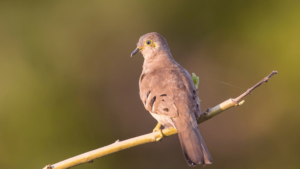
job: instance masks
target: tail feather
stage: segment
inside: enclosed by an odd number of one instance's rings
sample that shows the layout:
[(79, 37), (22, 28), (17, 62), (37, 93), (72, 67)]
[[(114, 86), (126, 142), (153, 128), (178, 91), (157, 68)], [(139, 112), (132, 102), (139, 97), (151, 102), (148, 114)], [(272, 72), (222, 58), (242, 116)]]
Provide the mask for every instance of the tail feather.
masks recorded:
[(212, 159), (208, 150), (202, 138), (198, 129), (199, 128), (193, 128), (192, 124), (188, 124), (183, 127), (176, 125), (176, 121), (174, 121), (175, 125), (178, 130), (178, 134), (184, 156), (189, 166), (193, 166), (201, 164), (212, 164)]

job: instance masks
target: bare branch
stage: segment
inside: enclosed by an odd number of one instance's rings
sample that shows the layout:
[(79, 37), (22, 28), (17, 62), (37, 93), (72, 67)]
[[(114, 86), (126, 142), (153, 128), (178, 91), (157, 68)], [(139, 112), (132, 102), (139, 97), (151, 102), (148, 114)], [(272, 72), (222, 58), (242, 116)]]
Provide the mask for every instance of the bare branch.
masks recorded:
[[(117, 140), (116, 142), (104, 147), (94, 150), (85, 153), (54, 164), (45, 166), (43, 169), (64, 169), (73, 167), (80, 164), (86, 163), (93, 162), (94, 159), (116, 152), (132, 147), (148, 143), (155, 142), (160, 136), (159, 132), (154, 132), (140, 136), (122, 141)], [(252, 91), (263, 83), (268, 81), (273, 75), (277, 74), (277, 71), (274, 71), (266, 77), (255, 85), (247, 90), (246, 92), (234, 99), (229, 99), (214, 107), (205, 111), (200, 117), (197, 122), (199, 124), (211, 118), (232, 107), (241, 105), (245, 102), (240, 100), (249, 95)], [(177, 133), (177, 130), (172, 127), (162, 130), (164, 137), (168, 137)]]
[(235, 99), (234, 98), (235, 102), (238, 102), (243, 98), (251, 93), (255, 88), (259, 87), (262, 83), (267, 82), (268, 82), (269, 79), (276, 74), (277, 74), (277, 71), (272, 71), (268, 76), (264, 78), (259, 82), (257, 84), (250, 88), (244, 93)]

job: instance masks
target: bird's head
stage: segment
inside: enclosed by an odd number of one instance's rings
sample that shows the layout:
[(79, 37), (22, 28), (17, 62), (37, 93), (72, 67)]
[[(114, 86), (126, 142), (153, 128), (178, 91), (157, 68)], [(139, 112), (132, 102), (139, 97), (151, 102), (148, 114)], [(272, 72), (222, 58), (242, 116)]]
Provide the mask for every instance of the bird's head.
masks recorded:
[(136, 53), (141, 52), (143, 55), (145, 59), (152, 58), (162, 52), (166, 52), (169, 53), (170, 51), (170, 50), (166, 41), (164, 37), (159, 34), (155, 32), (150, 32), (152, 33), (148, 33), (140, 37), (138, 44), (137, 42), (137, 47), (131, 54), (131, 56), (135, 55)]

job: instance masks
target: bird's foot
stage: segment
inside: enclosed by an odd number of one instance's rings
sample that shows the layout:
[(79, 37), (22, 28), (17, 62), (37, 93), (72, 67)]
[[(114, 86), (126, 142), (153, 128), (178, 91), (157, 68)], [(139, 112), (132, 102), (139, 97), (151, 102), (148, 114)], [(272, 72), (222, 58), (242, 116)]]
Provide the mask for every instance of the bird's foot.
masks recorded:
[(160, 135), (157, 139), (156, 137), (156, 141), (160, 141), (163, 137), (163, 134), (161, 129), (161, 125), (162, 126), (159, 122), (153, 130), (153, 132), (159, 132)]

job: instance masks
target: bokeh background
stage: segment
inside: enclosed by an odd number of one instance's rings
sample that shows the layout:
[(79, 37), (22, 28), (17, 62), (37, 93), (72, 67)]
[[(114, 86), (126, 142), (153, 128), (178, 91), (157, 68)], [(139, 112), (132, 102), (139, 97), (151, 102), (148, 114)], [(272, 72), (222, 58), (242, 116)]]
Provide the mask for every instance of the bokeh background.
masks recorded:
[[(244, 105), (227, 111), (200, 125), (199, 128), (213, 158), (214, 164), (205, 167), (211, 169), (233, 169), (300, 168), (300, 115), (298, 104), (300, 81), (299, 77), (300, 47), (300, 0), (255, 0), (249, 1), (227, 0), (148, 1), (98, 1), (94, 0), (78, 1), (32, 1), (0, 1), (0, 168), (6, 169), (21, 168), (39, 168), (112, 143), (118, 140), (123, 140), (151, 132), (157, 123), (144, 108), (139, 96), (138, 81), (142, 69), (143, 57), (139, 53), (130, 59), (130, 54), (135, 48), (139, 37), (146, 33), (155, 31), (163, 35), (167, 40), (174, 58), (191, 73), (196, 73), (200, 78), (199, 92), (202, 110), (216, 105), (229, 98), (234, 98), (259, 81), (273, 70), (277, 70), (279, 73), (248, 96)], [(78, 169), (115, 168), (189, 168), (184, 159), (177, 136), (165, 138), (162, 142), (148, 144), (132, 148), (97, 159), (91, 164), (86, 164), (74, 167)], [(235, 86), (226, 85), (221, 82), (228, 83)]]

